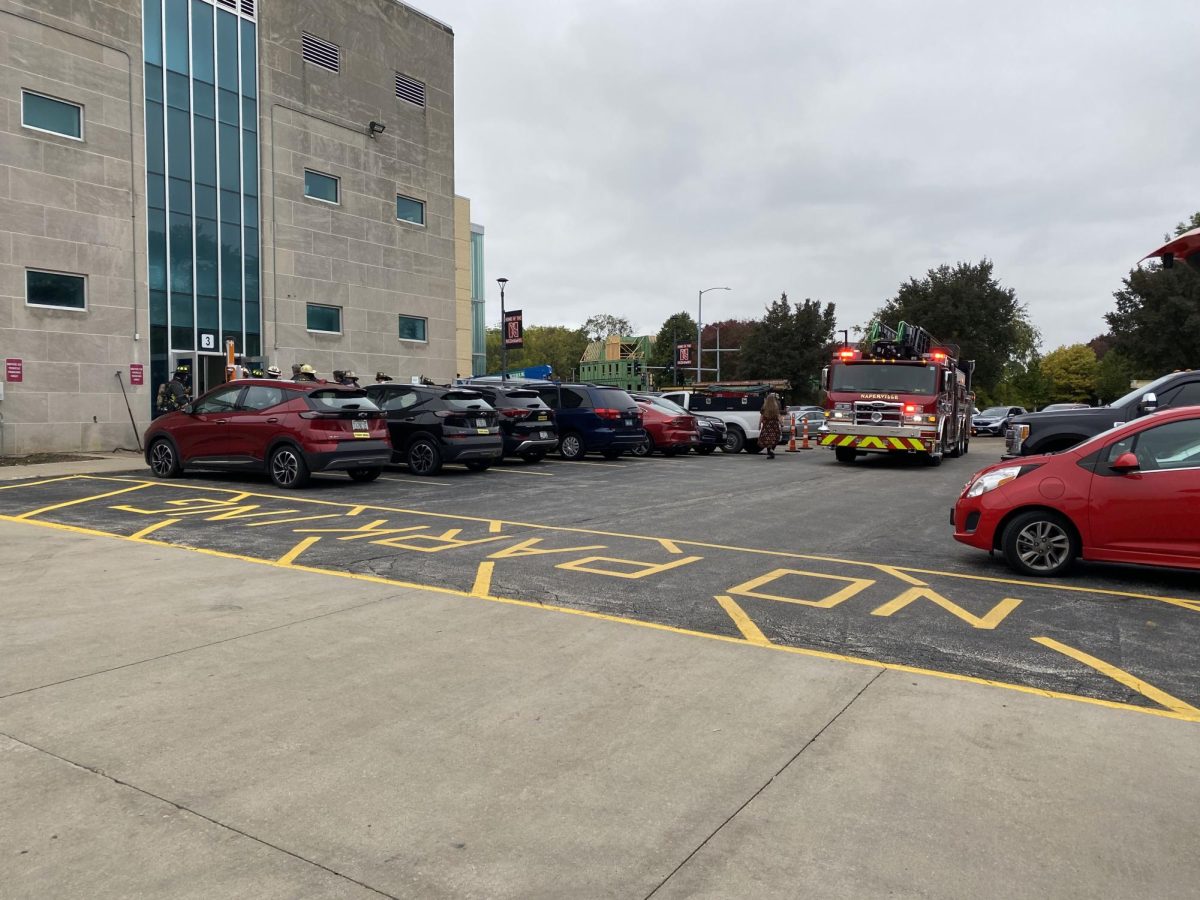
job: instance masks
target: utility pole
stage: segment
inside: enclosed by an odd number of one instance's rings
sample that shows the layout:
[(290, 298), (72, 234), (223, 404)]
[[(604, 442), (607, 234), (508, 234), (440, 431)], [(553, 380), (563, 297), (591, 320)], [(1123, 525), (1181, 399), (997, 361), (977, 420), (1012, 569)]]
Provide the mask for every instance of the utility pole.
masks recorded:
[(505, 288), (508, 281), (507, 277), (500, 277), (496, 279), (500, 286), (501, 326), (501, 356), (502, 382), (507, 380), (507, 324), (505, 320)]

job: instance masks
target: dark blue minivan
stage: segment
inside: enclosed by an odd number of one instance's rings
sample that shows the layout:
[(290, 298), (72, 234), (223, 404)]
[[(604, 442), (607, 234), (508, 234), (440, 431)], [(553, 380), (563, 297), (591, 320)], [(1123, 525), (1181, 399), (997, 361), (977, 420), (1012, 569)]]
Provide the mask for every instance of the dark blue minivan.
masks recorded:
[(601, 453), (605, 458), (614, 459), (638, 446), (645, 438), (640, 407), (625, 390), (596, 384), (544, 382), (524, 382), (522, 386), (535, 390), (546, 404), (554, 410), (559, 439), (559, 451), (563, 459), (579, 460), (587, 453)]

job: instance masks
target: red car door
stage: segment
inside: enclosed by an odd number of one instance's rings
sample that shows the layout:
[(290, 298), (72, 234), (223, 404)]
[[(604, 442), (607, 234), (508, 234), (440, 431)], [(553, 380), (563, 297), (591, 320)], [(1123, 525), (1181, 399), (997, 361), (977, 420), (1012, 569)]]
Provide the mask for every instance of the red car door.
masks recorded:
[[(1200, 414), (1193, 417), (1150, 426), (1111, 444), (1101, 454), (1090, 488), (1090, 509), (1091, 541), (1097, 558), (1163, 564), (1200, 565)], [(1122, 472), (1111, 469), (1112, 464), (1124, 453), (1134, 453), (1139, 468)]]
[(229, 445), (234, 455), (258, 461), (265, 461), (267, 447), (274, 436), (285, 430), (284, 418), (286, 414), (281, 411), (281, 407), (287, 400), (299, 396), (298, 392), (285, 390), (282, 386), (270, 385), (249, 385), (237, 409), (228, 417)]
[(177, 444), (182, 461), (210, 458), (226, 458), (231, 455), (228, 425), (230, 416), (236, 409), (242, 385), (230, 385), (211, 391), (194, 401), (191, 414), (179, 413), (180, 420), (172, 425), (171, 433)]

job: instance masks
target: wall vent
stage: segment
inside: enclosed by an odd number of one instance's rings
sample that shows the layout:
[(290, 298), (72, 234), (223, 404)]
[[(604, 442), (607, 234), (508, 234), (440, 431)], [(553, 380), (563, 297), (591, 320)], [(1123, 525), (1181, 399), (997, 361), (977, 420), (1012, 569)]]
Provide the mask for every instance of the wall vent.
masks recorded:
[(302, 52), (304, 61), (336, 73), (340, 72), (340, 51), (337, 46), (305, 32), (302, 36)]
[(254, 17), (256, 4), (255, 0), (240, 0), (240, 7), (242, 14), (248, 17)]
[(218, 4), (225, 7), (236, 10), (237, 8), (237, 0), (217, 0)]
[(397, 97), (415, 105), (424, 108), (426, 104), (426, 87), (424, 83), (396, 72), (395, 79), (395, 92)]

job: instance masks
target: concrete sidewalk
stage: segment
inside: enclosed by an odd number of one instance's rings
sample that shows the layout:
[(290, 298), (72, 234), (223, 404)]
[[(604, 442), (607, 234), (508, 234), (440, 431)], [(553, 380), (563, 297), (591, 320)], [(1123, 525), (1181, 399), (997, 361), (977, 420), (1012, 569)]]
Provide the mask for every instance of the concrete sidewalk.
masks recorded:
[(115, 451), (111, 453), (77, 454), (88, 458), (71, 461), (16, 465), (0, 465), (0, 483), (33, 478), (43, 478), (82, 474), (99, 474), (135, 470), (144, 474), (149, 472), (143, 455), (134, 451)]
[(1193, 844), (1200, 789), (1200, 731), (1190, 723), (530, 608), (271, 567), (181, 550), (2, 521), (0, 535), (0, 877), (5, 897), (557, 897), (1196, 896), (1200, 866)]

